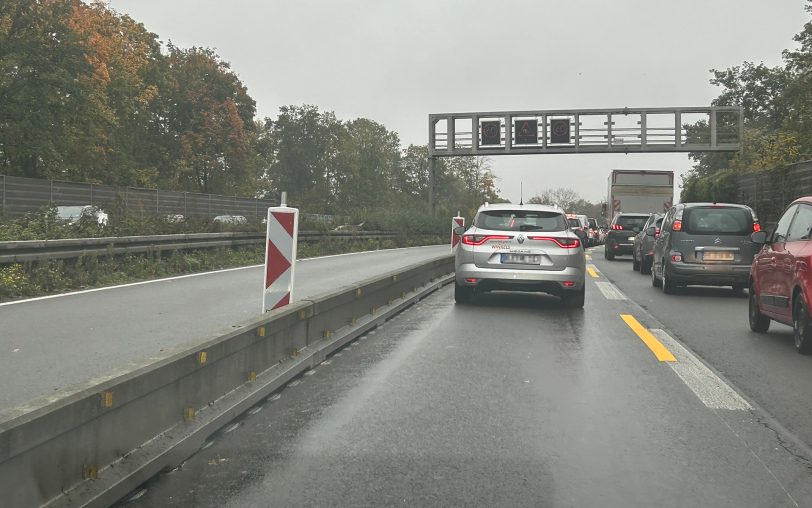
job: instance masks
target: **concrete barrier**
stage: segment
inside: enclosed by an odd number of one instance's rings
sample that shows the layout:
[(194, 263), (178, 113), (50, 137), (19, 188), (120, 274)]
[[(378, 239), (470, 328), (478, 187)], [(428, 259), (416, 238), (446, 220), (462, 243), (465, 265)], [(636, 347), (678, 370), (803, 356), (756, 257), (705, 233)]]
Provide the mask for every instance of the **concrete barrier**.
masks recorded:
[[(399, 270), (312, 299), (295, 302), (252, 321), (227, 334), (205, 340), (191, 348), (174, 350), (131, 370), (0, 413), (0, 504), (5, 507), (108, 506), (154, 475), (178, 464), (197, 450), (209, 435), (292, 379), (323, 361), (329, 354), (452, 279), (453, 257), (447, 256)], [(129, 340), (126, 329), (110, 340)]]

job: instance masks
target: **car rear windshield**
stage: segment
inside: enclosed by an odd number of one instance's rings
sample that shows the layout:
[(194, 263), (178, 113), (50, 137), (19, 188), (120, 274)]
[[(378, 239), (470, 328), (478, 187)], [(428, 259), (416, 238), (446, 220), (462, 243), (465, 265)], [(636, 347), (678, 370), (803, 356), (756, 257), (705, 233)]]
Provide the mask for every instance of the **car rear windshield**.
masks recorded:
[(683, 214), (683, 231), (690, 234), (743, 235), (752, 232), (753, 224), (752, 215), (749, 210), (736, 207), (702, 207), (700, 208), (687, 208)]
[(645, 224), (648, 219), (648, 216), (619, 216), (616, 221), (616, 224), (621, 226), (625, 229), (630, 230), (636, 227), (641, 229)]
[(516, 231), (563, 231), (567, 229), (567, 223), (563, 214), (555, 212), (514, 210), (490, 210), (481, 212), (475, 217), (474, 225), (479, 228), (493, 230)]
[(598, 229), (596, 228), (598, 228), (597, 224), (596, 219), (588, 219), (588, 223), (590, 228)]
[(569, 227), (578, 228), (576, 227), (581, 227), (581, 224), (579, 219), (575, 218), (569, 218), (568, 221)]

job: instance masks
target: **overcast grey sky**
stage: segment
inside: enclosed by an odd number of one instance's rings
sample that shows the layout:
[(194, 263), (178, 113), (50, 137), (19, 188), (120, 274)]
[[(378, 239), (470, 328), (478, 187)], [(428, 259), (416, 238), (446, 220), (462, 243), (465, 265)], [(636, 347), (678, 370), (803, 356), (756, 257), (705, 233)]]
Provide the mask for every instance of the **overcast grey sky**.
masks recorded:
[[(147, 29), (181, 47), (200, 46), (214, 47), (238, 74), (257, 103), (258, 115), (275, 117), (281, 105), (309, 103), (334, 112), (341, 120), (368, 117), (399, 133), (402, 145), (427, 143), (428, 113), (541, 109), (693, 106), (708, 105), (719, 91), (708, 83), (711, 68), (724, 69), (747, 60), (775, 65), (781, 63), (780, 50), (796, 46), (792, 39), (808, 18), (802, 0), (492, 0), (488, 1), (388, 0), (110, 0), (111, 7), (144, 23)], [(686, 155), (675, 154), (494, 156), (491, 161), (503, 196), (518, 202), (520, 181), (524, 182), (525, 198), (546, 188), (572, 187), (590, 201), (604, 200), (609, 169), (672, 169), (681, 174), (692, 166)]]

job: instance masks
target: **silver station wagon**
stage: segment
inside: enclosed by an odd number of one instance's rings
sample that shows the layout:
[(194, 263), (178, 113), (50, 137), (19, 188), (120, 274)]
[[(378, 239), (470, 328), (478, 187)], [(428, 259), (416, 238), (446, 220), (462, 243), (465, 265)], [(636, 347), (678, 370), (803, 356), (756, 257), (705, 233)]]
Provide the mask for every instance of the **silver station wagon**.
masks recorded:
[(583, 245), (585, 235), (583, 231), (574, 232), (570, 228), (564, 212), (559, 207), (543, 205), (487, 204), (479, 208), (472, 225), (467, 231), (462, 226), (454, 231), (463, 236), (455, 251), (455, 267), (456, 273), (455, 298), (457, 303), (468, 303), (476, 293), (497, 290), (543, 292), (561, 297), (566, 305), (578, 308), (583, 307), (585, 290), (585, 257)]

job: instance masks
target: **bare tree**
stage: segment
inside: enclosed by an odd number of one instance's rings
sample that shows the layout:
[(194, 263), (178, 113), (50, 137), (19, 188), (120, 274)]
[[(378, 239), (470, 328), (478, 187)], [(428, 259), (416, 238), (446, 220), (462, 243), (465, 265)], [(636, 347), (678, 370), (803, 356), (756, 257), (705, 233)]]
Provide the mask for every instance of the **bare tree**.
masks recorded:
[(531, 197), (528, 201), (528, 203), (553, 205), (557, 205), (566, 211), (571, 210), (574, 205), (580, 201), (582, 201), (579, 195), (573, 188), (562, 188), (546, 189), (538, 195)]

